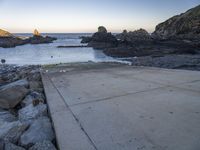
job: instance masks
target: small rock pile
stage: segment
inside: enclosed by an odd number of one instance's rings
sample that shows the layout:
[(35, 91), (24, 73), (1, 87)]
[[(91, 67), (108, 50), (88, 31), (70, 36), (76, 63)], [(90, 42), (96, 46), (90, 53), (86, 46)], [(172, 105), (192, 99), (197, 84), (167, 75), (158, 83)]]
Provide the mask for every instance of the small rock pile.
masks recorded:
[(45, 102), (45, 96), (44, 96), (40, 73), (40, 66), (21, 66), (1, 65), (0, 68), (0, 150), (26, 150), (24, 149), (33, 150), (46, 150), (44, 149), (52, 150), (56, 150), (54, 143), (55, 143), (55, 136), (52, 125), (47, 113), (47, 105)]

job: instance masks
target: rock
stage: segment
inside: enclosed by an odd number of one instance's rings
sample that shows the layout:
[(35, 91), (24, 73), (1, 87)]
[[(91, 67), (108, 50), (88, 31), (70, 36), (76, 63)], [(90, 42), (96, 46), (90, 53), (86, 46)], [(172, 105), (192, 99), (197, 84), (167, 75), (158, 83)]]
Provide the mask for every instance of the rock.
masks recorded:
[(132, 32), (130, 32), (132, 31), (128, 32), (125, 30), (124, 29), (123, 33), (116, 35), (117, 38), (122, 41), (130, 43), (137, 43), (138, 45), (138, 42), (144, 42), (142, 43), (146, 42), (145, 43), (151, 40), (152, 40), (152, 39), (149, 33), (144, 29), (138, 29), (140, 30), (136, 30)]
[(31, 150), (56, 150), (55, 146), (53, 145), (51, 141), (41, 141), (43, 142), (39, 142), (35, 144), (35, 145), (28, 149)]
[(5, 64), (6, 60), (5, 59), (1, 59), (1, 63), (4, 64)]
[(107, 29), (103, 26), (99, 26), (98, 28), (98, 32), (101, 33), (107, 33)]
[(25, 96), (28, 92), (28, 89), (26, 88), (28, 85), (28, 81), (24, 79), (23, 80), (19, 80), (11, 83), (4, 86), (0, 87), (0, 107), (3, 108), (7, 109), (12, 108), (14, 108), (17, 104), (21, 102), (21, 101)]
[(83, 39), (81, 41), (81, 43), (89, 43), (92, 39), (92, 37), (84, 36), (83, 36), (79, 38)]
[(174, 38), (193, 39), (199, 39), (200, 37), (200, 5), (199, 5), (196, 7), (191, 9), (186, 12), (179, 15), (177, 15), (160, 24), (156, 26), (155, 32), (152, 34), (154, 38), (159, 39), (167, 39)]
[(42, 83), (41, 83), (37, 81), (30, 81), (29, 84), (30, 89), (34, 90), (35, 89), (42, 88)]
[(40, 93), (33, 91), (35, 92), (32, 92), (28, 95), (26, 97), (21, 103), (22, 107), (29, 106), (27, 105), (38, 103), (36, 102), (43, 103), (44, 103), (44, 95)]
[(5, 143), (4, 150), (26, 150), (22, 147), (20, 147), (12, 143)]
[(28, 76), (28, 80), (31, 81), (41, 81), (41, 76), (39, 72), (35, 72), (37, 73), (30, 73)]
[(23, 133), (28, 127), (28, 125), (27, 124), (19, 123), (18, 126), (16, 126), (10, 129), (8, 133), (4, 136), (4, 141), (5, 141), (17, 144), (17, 142), (18, 142), (20, 137)]
[(33, 122), (27, 131), (21, 136), (20, 141), (21, 145), (26, 146), (24, 147), (29, 147), (36, 143), (41, 142), (46, 140), (48, 141), (52, 141), (55, 137), (51, 123), (49, 118), (45, 117), (41, 117), (39, 118)]
[(4, 150), (4, 146), (5, 144), (3, 140), (1, 138), (0, 141), (0, 150)]
[(48, 43), (52, 43), (55, 39), (56, 41), (56, 38), (47, 36), (45, 37), (41, 36), (39, 32), (36, 29), (34, 32), (34, 36), (29, 38), (15, 37), (13, 35), (6, 31), (4, 31), (0, 29), (0, 47), (6, 48), (15, 47), (20, 45), (29, 44), (37, 44)]
[(41, 35), (37, 29), (35, 29), (33, 35), (36, 36), (41, 36)]
[(19, 120), (22, 122), (25, 122), (29, 124), (32, 123), (33, 120), (42, 116), (46, 116), (47, 114), (47, 105), (45, 104), (40, 104), (34, 107), (33, 104), (31, 104), (23, 108), (18, 111)]
[(5, 137), (9, 137), (8, 139), (12, 141), (12, 140), (14, 141), (18, 140), (16, 139), (19, 138), (20, 135), (18, 135), (22, 132), (18, 133), (16, 132), (21, 131), (22, 131), (22, 127), (24, 130), (24, 124), (19, 121), (16, 121), (12, 122), (0, 122), (0, 139), (4, 139)]
[(17, 37), (1, 37), (0, 35), (0, 47), (7, 48), (15, 47), (21, 45), (27, 44), (28, 43), (27, 40), (22, 39)]
[(48, 43), (52, 43), (55, 39), (56, 41), (56, 38), (47, 36), (46, 37), (40, 36), (32, 36), (34, 37), (30, 37), (28, 40), (28, 43), (33, 44), (39, 44)]
[(0, 37), (13, 37), (13, 35), (7, 31), (0, 29)]
[(9, 122), (16, 121), (16, 117), (13, 115), (8, 111), (4, 111), (0, 110), (0, 122)]
[(83, 38), (82, 43), (85, 43), (87, 40), (88, 44), (89, 47), (93, 47), (97, 49), (102, 49), (110, 47), (116, 47), (118, 43), (117, 39), (110, 33), (107, 33), (107, 31), (105, 27), (100, 26), (98, 29), (98, 32), (94, 33), (91, 38), (87, 37), (81, 37)]

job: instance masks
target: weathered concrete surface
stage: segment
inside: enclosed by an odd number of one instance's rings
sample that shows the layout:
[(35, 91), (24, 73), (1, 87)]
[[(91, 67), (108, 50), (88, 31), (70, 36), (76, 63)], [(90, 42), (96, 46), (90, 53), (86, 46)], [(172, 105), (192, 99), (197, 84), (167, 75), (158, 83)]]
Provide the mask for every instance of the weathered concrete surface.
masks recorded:
[(103, 64), (105, 63), (95, 64), (90, 63), (88, 64), (78, 64), (47, 67), (43, 70), (49, 70), (43, 73), (43, 79), (47, 100), (57, 136), (59, 149), (86, 150), (90, 149), (107, 150), (200, 150), (200, 72), (192, 71), (175, 70), (141, 67), (135, 67), (116, 64)]

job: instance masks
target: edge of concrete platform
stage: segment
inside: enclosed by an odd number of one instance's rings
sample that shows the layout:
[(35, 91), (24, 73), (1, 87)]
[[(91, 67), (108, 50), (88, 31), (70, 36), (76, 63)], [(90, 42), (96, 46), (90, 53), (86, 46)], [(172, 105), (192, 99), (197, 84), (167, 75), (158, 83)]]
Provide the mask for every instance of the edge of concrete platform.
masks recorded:
[(56, 137), (56, 140), (58, 149), (63, 150), (91, 150), (95, 150), (96, 148), (92, 141), (91, 140), (83, 130), (80, 124), (77, 119), (78, 118), (75, 118), (67, 105), (60, 94), (54, 86), (52, 82), (49, 78), (47, 74), (41, 72), (42, 82), (43, 82), (44, 90), (48, 107), (50, 116), (52, 120), (53, 125)]

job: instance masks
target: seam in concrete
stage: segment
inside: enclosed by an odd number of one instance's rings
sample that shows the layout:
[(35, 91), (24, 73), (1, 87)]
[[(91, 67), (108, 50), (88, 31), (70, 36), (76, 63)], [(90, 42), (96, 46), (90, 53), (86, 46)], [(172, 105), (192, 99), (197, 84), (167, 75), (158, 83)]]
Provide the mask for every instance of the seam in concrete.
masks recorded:
[(110, 100), (114, 98), (124, 97), (125, 96), (132, 95), (140, 93), (143, 93), (156, 90), (159, 89), (170, 87), (171, 86), (165, 85), (167, 86), (159, 87), (155, 88), (141, 91), (137, 92), (128, 93), (120, 95), (118, 95), (114, 96), (101, 99), (98, 99), (85, 102), (74, 104), (68, 106), (71, 107), (79, 105), (82, 105), (90, 103), (94, 103), (97, 102)]
[(66, 108), (67, 106), (69, 110), (71, 114), (72, 114), (76, 121), (79, 125), (81, 129), (89, 140), (93, 147), (97, 150), (98, 150), (96, 146), (92, 140), (89, 136), (88, 134), (83, 127), (79, 120), (73, 112), (67, 103), (64, 98), (55, 85), (51, 79), (51, 77), (50, 79), (48, 75), (47, 75), (49, 79), (53, 86), (56, 90), (62, 99), (66, 106)]

